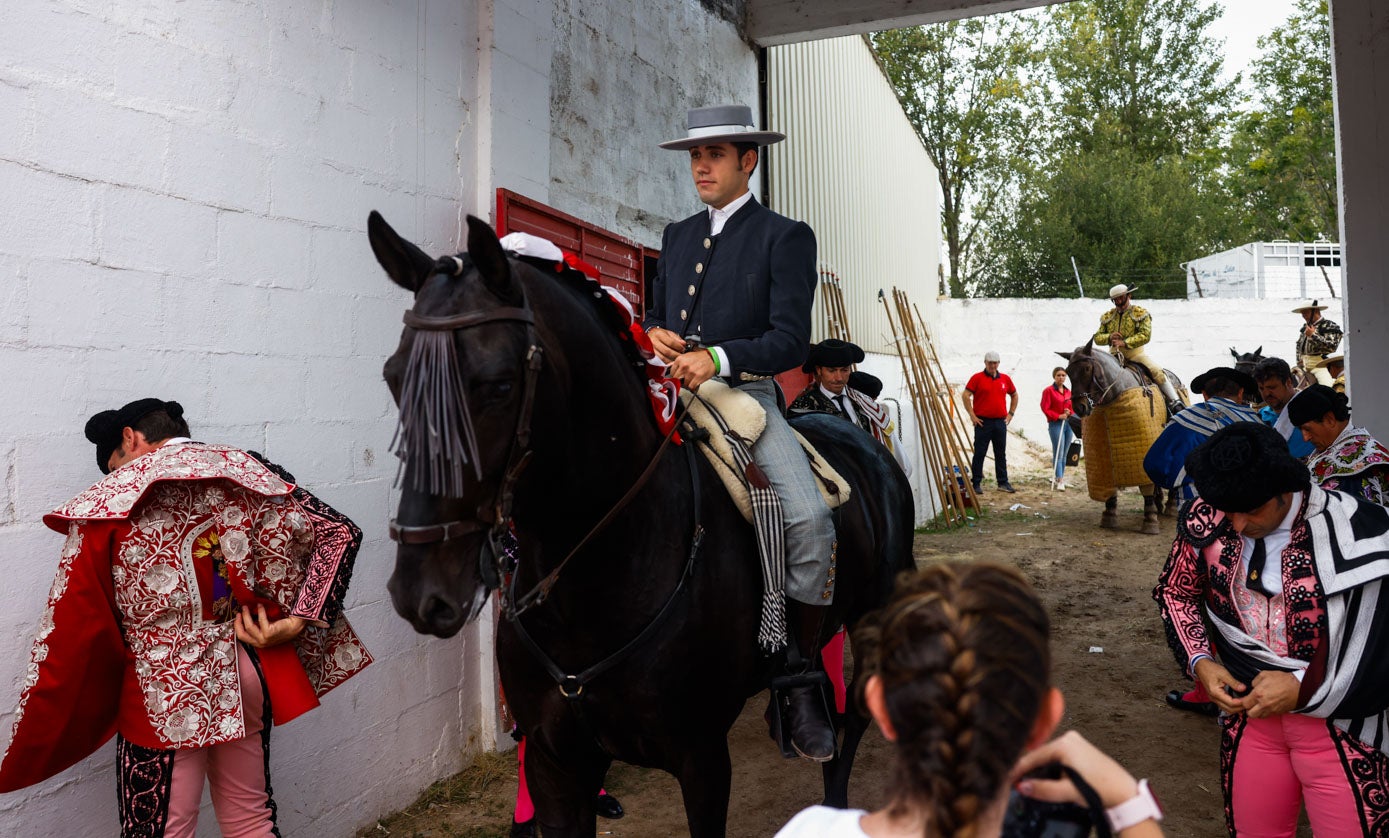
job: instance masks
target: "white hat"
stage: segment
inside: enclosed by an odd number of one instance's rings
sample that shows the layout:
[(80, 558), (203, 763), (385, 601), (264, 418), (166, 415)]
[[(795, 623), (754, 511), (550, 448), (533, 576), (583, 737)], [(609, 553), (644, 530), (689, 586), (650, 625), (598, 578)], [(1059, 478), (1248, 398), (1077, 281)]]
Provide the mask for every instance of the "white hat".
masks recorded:
[(785, 140), (785, 135), (779, 132), (757, 130), (753, 123), (751, 108), (745, 105), (721, 105), (689, 110), (687, 114), (687, 137), (659, 143), (659, 147), (669, 150), (687, 150), (693, 147), (721, 143), (755, 143), (761, 147)]
[(991, 350), (986, 352), (984, 359), (985, 363), (992, 362), (1001, 362), (1001, 358), (998, 352)]
[(1319, 301), (1314, 298), (1311, 302), (1292, 309), (1292, 313), (1299, 313), (1307, 311), (1321, 311), (1325, 310), (1329, 307), (1325, 305), (1318, 305)]
[(1111, 287), (1109, 291), (1109, 299), (1114, 300), (1121, 296), (1132, 293), (1139, 286), (1128, 286), (1124, 284), (1118, 284)]

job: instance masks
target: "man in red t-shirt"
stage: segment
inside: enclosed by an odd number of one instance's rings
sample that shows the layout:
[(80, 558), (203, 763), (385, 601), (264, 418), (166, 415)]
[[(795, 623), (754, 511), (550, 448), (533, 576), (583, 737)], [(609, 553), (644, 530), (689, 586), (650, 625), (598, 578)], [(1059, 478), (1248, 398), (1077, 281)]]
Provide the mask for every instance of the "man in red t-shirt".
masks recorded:
[(1002, 491), (1011, 493), (1015, 491), (1008, 480), (1006, 460), (1007, 425), (1015, 415), (1018, 402), (1017, 390), (1009, 377), (999, 372), (1000, 357), (997, 352), (990, 351), (985, 354), (985, 369), (970, 378), (963, 393), (964, 406), (974, 426), (974, 450), (971, 473), (974, 492), (981, 492), (982, 469), (989, 444), (993, 445), (997, 484)]

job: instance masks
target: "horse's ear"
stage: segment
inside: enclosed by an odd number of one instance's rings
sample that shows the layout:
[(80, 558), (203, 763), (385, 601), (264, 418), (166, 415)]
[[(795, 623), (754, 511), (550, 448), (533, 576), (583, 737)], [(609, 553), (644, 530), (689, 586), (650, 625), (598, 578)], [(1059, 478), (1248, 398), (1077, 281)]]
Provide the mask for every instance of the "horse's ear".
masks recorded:
[(1073, 353), (1069, 352), (1064, 352), (1058, 351), (1054, 353), (1063, 358), (1069, 362), (1071, 359)]
[(398, 285), (412, 292), (417, 292), (424, 279), (433, 273), (435, 262), (415, 245), (397, 234), (377, 211), (371, 210), (368, 219), (368, 232), (370, 244), (378, 261), (391, 279)]
[(1261, 358), (1262, 358), (1262, 347), (1261, 345), (1255, 350), (1254, 355)]
[(1235, 360), (1238, 361), (1240, 360), (1240, 355), (1234, 347), (1230, 347), (1230, 353)]
[(487, 223), (469, 214), (467, 218), (468, 230), (468, 254), (480, 274), (487, 289), (502, 301), (515, 305), (520, 303), (521, 297), (512, 276), (510, 264), (495, 232)]

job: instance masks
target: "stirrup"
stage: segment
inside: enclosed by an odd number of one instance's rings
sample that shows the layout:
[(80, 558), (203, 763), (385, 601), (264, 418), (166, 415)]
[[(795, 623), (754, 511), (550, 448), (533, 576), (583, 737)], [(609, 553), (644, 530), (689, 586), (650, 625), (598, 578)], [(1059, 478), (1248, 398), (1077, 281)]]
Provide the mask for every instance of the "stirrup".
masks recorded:
[(830, 686), (828, 674), (822, 670), (811, 670), (803, 673), (774, 676), (769, 683), (770, 697), (766, 718), (769, 725), (769, 734), (777, 744), (782, 756), (787, 759), (797, 759), (801, 756), (792, 745), (789, 718), (790, 691), (795, 688), (810, 686), (816, 688), (828, 720), (834, 729), (835, 714), (828, 693)]

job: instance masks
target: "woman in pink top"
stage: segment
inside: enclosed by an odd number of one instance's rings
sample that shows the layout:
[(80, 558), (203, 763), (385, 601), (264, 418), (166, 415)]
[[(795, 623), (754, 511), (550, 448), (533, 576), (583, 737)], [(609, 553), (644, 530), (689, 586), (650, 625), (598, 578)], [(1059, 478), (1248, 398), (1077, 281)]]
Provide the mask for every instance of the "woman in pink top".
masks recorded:
[(1066, 462), (1066, 454), (1074, 437), (1068, 421), (1073, 412), (1071, 390), (1065, 386), (1066, 372), (1061, 366), (1053, 369), (1053, 384), (1044, 389), (1041, 399), (1041, 408), (1047, 419), (1052, 448), (1054, 467), (1054, 477), (1051, 488), (1062, 490), (1066, 488), (1064, 480), (1064, 469)]

